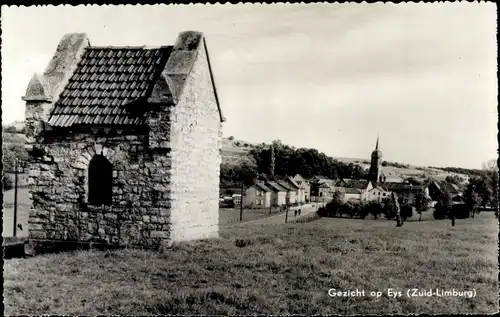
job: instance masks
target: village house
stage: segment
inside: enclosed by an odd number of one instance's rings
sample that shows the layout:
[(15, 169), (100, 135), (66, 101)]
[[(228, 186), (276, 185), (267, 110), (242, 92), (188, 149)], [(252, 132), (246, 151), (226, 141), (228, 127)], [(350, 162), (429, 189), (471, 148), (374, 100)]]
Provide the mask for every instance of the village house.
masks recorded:
[(367, 192), (365, 196), (365, 199), (369, 201), (376, 201), (380, 202), (385, 198), (390, 197), (390, 193), (385, 190), (380, 186), (375, 186), (377, 187), (374, 187)]
[(451, 198), (457, 200), (456, 197), (461, 195), (462, 194), (458, 186), (454, 184), (451, 184), (445, 181), (437, 181), (435, 180), (429, 183), (429, 194), (431, 198), (435, 201), (438, 201), (439, 197), (444, 191), (448, 192), (451, 196)]
[(81, 33), (65, 34), (43, 74), (35, 74), (30, 81), (25, 95), (27, 148), (30, 154), (30, 194), (33, 201), (29, 217), (29, 239), (35, 245), (47, 242), (86, 242), (152, 248), (167, 246), (176, 241), (218, 237), (219, 172), (221, 163), (220, 146), (223, 117), (218, 99), (205, 38), (201, 32), (180, 32), (174, 45), (151, 48), (142, 46), (132, 47), (92, 46), (86, 35)]
[(294, 176), (294, 180), (300, 187), (302, 191), (303, 195), (303, 201), (305, 202), (309, 202), (310, 200), (310, 185), (309, 181), (304, 178), (299, 174), (298, 174)]
[(271, 193), (271, 205), (274, 206), (281, 206), (286, 204), (287, 193), (287, 189), (284, 188), (275, 182), (271, 181), (265, 183), (265, 186), (269, 188), (272, 192)]
[(361, 180), (353, 179), (342, 179), (341, 181), (337, 182), (336, 187), (337, 189), (348, 188), (353, 188), (357, 189), (362, 193), (360, 194), (364, 195), (373, 188), (373, 185), (371, 181), (362, 179)]
[(301, 204), (305, 202), (304, 195), (304, 191), (295, 181), (292, 177), (286, 177), (284, 181), (285, 181), (287, 185), (291, 188), (291, 190), (295, 192), (296, 199), (296, 203), (297, 203)]
[(243, 199), (243, 207), (254, 208), (266, 208), (270, 206), (271, 202), (271, 189), (270, 189), (262, 183), (257, 183), (246, 189)]
[(394, 192), (397, 196), (400, 203), (414, 205), (416, 196), (417, 197), (418, 192), (422, 192), (429, 197), (429, 191), (427, 187), (423, 185), (413, 185), (409, 183), (386, 183), (378, 185), (390, 196)]
[(333, 197), (333, 193), (332, 186), (331, 186), (326, 182), (320, 182), (322, 183), (315, 182), (311, 182), (311, 201), (313, 201), (317, 202), (327, 200)]
[(344, 188), (342, 192), (343, 194), (343, 198), (344, 202), (351, 201), (360, 201), (364, 200), (364, 197), (360, 189), (352, 188), (346, 187), (348, 188)]
[(296, 188), (288, 182), (285, 180), (279, 180), (275, 182), (282, 187), (285, 188), (287, 193), (286, 198), (288, 202), (288, 204), (293, 204), (297, 203), (297, 193), (298, 187)]
[(233, 203), (233, 205), (236, 207), (234, 208), (239, 208), (241, 204), (242, 200), (242, 195), (240, 194), (234, 194), (231, 196)]

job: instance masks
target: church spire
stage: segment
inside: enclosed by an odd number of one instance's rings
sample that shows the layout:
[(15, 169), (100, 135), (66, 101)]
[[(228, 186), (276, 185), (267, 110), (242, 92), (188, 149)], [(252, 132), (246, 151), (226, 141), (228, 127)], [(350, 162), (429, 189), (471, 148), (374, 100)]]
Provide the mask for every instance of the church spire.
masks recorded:
[(377, 133), (377, 137), (376, 146), (375, 150), (378, 150), (379, 140), (379, 136)]

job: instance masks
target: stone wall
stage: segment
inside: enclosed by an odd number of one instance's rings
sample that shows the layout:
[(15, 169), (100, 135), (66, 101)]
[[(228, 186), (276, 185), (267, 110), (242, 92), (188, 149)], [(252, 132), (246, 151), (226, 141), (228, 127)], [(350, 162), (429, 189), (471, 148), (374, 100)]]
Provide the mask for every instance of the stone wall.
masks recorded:
[(192, 70), (186, 80), (186, 84), (177, 104), (172, 110), (171, 122), (172, 191), (172, 240), (175, 241), (214, 237), (218, 237), (218, 214), (219, 178), (221, 158), (219, 142), (222, 136), (221, 121), (215, 96), (209, 68), (204, 40), (199, 45), (197, 56)]
[[(55, 137), (46, 136), (44, 144), (36, 145), (30, 173), (30, 192), (33, 203), (29, 220), (30, 239), (96, 242), (126, 246), (138, 246), (155, 248), (168, 241), (170, 232), (170, 202), (169, 181), (170, 159), (168, 154), (154, 155), (148, 151), (147, 133), (136, 131), (94, 129), (90, 131), (66, 131)], [(91, 206), (87, 203), (88, 173), (88, 164), (95, 154), (102, 154), (113, 164), (113, 198), (111, 206)]]

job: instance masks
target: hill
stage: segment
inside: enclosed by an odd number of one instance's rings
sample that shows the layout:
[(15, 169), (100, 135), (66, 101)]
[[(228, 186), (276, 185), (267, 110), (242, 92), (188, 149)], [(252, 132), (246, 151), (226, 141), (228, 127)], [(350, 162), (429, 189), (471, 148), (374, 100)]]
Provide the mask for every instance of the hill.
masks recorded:
[[(477, 174), (478, 170), (472, 170), (448, 167), (447, 168), (423, 167), (413, 166), (406, 164), (390, 162), (386, 162), (387, 166), (383, 166), (383, 171), (387, 176), (404, 178), (413, 177), (419, 178), (430, 177), (440, 180), (444, 180), (448, 176), (459, 176), (467, 180), (470, 175)], [(252, 166), (258, 164), (253, 156), (250, 151), (261, 148), (268, 148), (270, 145), (263, 143), (254, 143), (243, 140), (228, 137), (221, 140), (221, 145), (222, 163), (229, 166), (241, 166), (243, 163)], [(9, 144), (21, 144), (25, 142), (24, 130), (25, 126), (24, 121), (16, 121), (3, 126), (3, 142)], [(366, 171), (369, 167), (370, 159), (365, 158), (333, 157), (334, 160), (348, 165), (353, 164), (359, 166)]]
[[(439, 168), (429, 167), (414, 166), (407, 164), (391, 162), (385, 162), (387, 166), (383, 166), (382, 169), (385, 175), (391, 177), (398, 177), (404, 179), (412, 177), (415, 178), (427, 178), (431, 177), (438, 180), (445, 180), (447, 176), (458, 176), (467, 181), (469, 178), (470, 174), (474, 174), (474, 170), (471, 170), (469, 174), (465, 173), (467, 169), (462, 169), (464, 173), (460, 173), (448, 171)], [(270, 145), (263, 144), (257, 144), (241, 140), (223, 138), (221, 150), (223, 164), (227, 164), (233, 166), (241, 165), (244, 162), (255, 162), (254, 158), (250, 155), (250, 151), (263, 146), (267, 147)], [(359, 166), (365, 170), (368, 170), (370, 165), (370, 160), (366, 158), (332, 157), (336, 161), (341, 162), (347, 165), (353, 164)]]

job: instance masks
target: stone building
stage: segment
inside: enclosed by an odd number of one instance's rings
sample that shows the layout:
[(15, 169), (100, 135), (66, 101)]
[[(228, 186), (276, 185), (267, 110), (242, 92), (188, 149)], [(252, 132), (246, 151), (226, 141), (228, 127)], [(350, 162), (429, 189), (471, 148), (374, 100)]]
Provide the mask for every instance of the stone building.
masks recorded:
[(49, 242), (87, 242), (150, 248), (157, 248), (178, 241), (214, 237), (218, 237), (218, 212), (220, 157), (223, 117), (218, 100), (205, 39), (202, 33), (189, 31), (179, 34), (174, 46), (151, 47), (101, 47), (91, 46), (86, 34), (67, 34), (61, 40), (53, 57), (43, 74), (33, 76), (23, 98), (26, 102), (26, 131), (30, 156), (30, 194), (33, 202), (29, 218), (29, 238), (34, 245)]

